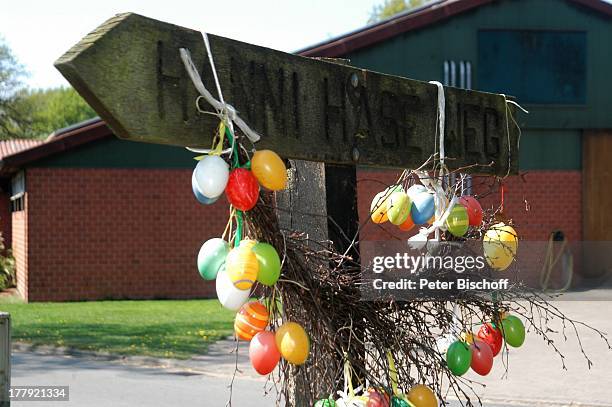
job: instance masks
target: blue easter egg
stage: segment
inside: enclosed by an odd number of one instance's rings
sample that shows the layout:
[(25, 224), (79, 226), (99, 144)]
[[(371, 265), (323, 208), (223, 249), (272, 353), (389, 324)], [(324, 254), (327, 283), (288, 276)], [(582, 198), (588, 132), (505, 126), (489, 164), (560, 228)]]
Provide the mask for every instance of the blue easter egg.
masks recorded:
[(418, 195), (422, 193), (427, 191), (426, 187), (420, 184), (415, 184), (411, 186), (410, 186), (406, 192), (411, 201)]
[(434, 215), (435, 209), (434, 196), (427, 192), (422, 192), (414, 196), (412, 204), (411, 213), (412, 218), (415, 224), (420, 225), (426, 224), (430, 218)]
[(208, 205), (214, 203), (218, 200), (220, 196), (218, 196), (214, 198), (209, 198), (203, 195), (199, 189), (196, 179), (195, 174), (195, 170), (192, 176), (192, 190), (195, 197), (200, 203)]

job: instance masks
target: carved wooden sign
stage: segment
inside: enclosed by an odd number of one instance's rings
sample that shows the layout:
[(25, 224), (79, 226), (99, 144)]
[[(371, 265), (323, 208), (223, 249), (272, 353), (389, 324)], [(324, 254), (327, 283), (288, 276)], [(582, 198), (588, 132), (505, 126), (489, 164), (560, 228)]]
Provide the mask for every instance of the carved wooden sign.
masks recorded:
[[(338, 164), (409, 168), (419, 166), (435, 151), (437, 104), (437, 88), (432, 84), (272, 50), (213, 35), (208, 35), (224, 98), (238, 110), (241, 117), (263, 137), (256, 148), (271, 148), (284, 157)], [(198, 113), (195, 103), (197, 93), (187, 74), (179, 55), (179, 48), (188, 48), (206, 86), (216, 96), (216, 89), (201, 33), (134, 14), (116, 15), (88, 35), (54, 64), (74, 87), (110, 126), (119, 137), (136, 141), (198, 147), (210, 147), (218, 121), (215, 116)], [(448, 166), (452, 169), (479, 164), (472, 172), (503, 174), (518, 172), (518, 130), (509, 120), (505, 98), (501, 95), (445, 87), (446, 101), (446, 127), (445, 144)], [(202, 102), (200, 108), (213, 109)]]

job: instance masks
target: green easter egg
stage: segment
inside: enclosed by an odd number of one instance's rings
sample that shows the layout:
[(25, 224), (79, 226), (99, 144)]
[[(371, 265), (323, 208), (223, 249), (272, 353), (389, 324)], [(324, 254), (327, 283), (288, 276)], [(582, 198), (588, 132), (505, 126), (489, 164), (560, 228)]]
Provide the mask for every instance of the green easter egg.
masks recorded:
[(230, 249), (229, 245), (225, 240), (218, 238), (213, 238), (206, 241), (202, 246), (198, 254), (197, 261), (198, 270), (202, 278), (206, 280), (215, 280), (219, 270), (224, 264)]
[(390, 222), (395, 225), (400, 225), (405, 222), (408, 217), (410, 213), (411, 202), (406, 193), (402, 191), (397, 191), (392, 193), (387, 203), (387, 216)]
[(446, 358), (447, 364), (450, 370), (453, 374), (457, 376), (461, 376), (466, 373), (469, 369), (471, 364), (472, 353), (471, 349), (468, 344), (462, 341), (456, 341), (449, 347), (446, 354)]
[(518, 347), (522, 346), (525, 340), (525, 329), (524, 325), (521, 320), (517, 317), (512, 315), (507, 315), (502, 321), (502, 329), (503, 335), (505, 340), (508, 345), (514, 347)]
[(447, 230), (453, 235), (457, 237), (461, 237), (468, 231), (469, 223), (469, 216), (466, 208), (462, 205), (458, 203), (454, 206), (449, 215), (446, 222)]
[(252, 247), (252, 250), (255, 254), (259, 263), (259, 271), (257, 279), (262, 285), (270, 286), (274, 285), (280, 276), (281, 270), (281, 262), (278, 254), (275, 248), (271, 245), (267, 243), (259, 242)]

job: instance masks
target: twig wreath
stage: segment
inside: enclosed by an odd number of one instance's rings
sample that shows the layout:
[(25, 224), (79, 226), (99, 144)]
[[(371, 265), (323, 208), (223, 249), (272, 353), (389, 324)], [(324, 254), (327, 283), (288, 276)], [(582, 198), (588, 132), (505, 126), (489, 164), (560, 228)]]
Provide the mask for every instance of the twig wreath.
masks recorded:
[[(445, 404), (450, 395), (469, 407), (481, 402), (473, 382), (462, 376), (470, 369), (481, 375), (489, 374), (496, 355), (507, 368), (509, 347), (519, 348), (525, 340), (525, 329), (541, 337), (563, 359), (547, 325), (556, 319), (573, 332), (580, 342), (579, 325), (592, 330), (608, 343), (604, 333), (567, 317), (541, 295), (518, 283), (489, 297), (472, 290), (456, 291), (441, 298), (421, 298), (410, 302), (381, 298), (375, 301), (363, 301), (361, 289), (364, 283), (361, 260), (335, 250), (331, 241), (315, 241), (301, 231), (288, 230), (280, 226), (278, 216), (289, 209), (278, 206), (275, 193), (287, 187), (287, 172), (284, 161), (272, 151), (253, 149), (260, 137), (223, 98), (208, 40), (203, 34), (219, 97), (215, 99), (204, 86), (187, 50), (181, 49), (180, 54), (188, 73), (201, 95), (216, 111), (207, 112), (197, 107), (202, 113), (218, 115), (220, 122), (213, 146), (208, 150), (190, 149), (200, 154), (192, 179), (193, 193), (202, 204), (214, 203), (224, 191), (230, 204), (230, 215), (223, 236), (206, 241), (198, 254), (198, 270), (205, 280), (215, 280), (218, 297), (223, 306), (236, 312), (235, 327), (236, 340), (250, 341), (249, 355), (254, 369), (261, 375), (268, 375), (277, 392), (277, 401), (300, 406), (316, 401), (315, 406), (398, 406), (431, 407)], [(436, 82), (438, 89), (438, 127), (436, 131), (437, 150), (419, 169), (403, 171), (396, 182), (374, 197), (368, 222), (395, 224), (403, 231), (422, 226), (407, 243), (418, 246), (447, 241), (481, 241), (489, 272), (494, 272), (514, 266), (519, 240), (511, 220), (504, 218), (499, 208), (483, 211), (476, 197), (463, 195), (463, 176), (459, 170), (449, 172), (445, 166), (444, 137), (444, 88)], [(425, 275), (441, 275), (445, 271), (435, 267), (420, 271)], [(591, 361), (580, 344), (580, 349), (589, 365)], [(474, 325), (482, 325), (477, 334), (472, 333)], [(355, 236), (349, 246), (356, 247), (359, 243)], [(244, 136), (236, 134), (235, 124)]]

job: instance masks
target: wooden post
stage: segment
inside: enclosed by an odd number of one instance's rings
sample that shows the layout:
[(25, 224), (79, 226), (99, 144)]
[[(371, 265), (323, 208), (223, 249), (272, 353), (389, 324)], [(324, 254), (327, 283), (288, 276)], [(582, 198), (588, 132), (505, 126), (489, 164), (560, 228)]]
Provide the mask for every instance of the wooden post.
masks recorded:
[(7, 313), (0, 312), (0, 407), (9, 407), (10, 405), (9, 391), (10, 387), (11, 369), (11, 343), (10, 320), (10, 315)]

